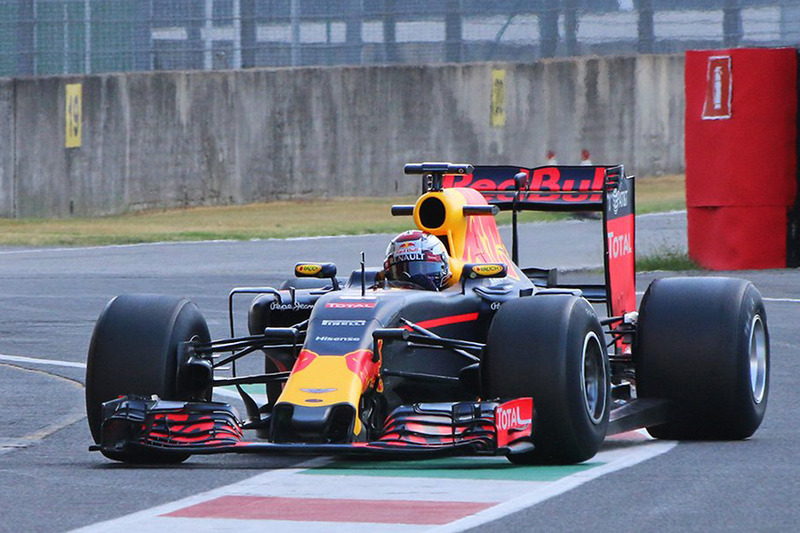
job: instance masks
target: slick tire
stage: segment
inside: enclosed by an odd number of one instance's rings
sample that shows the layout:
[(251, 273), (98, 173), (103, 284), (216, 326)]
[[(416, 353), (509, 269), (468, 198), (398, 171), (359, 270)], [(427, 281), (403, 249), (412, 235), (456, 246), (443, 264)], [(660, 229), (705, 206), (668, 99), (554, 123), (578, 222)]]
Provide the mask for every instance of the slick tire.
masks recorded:
[[(196, 305), (188, 300), (169, 296), (132, 294), (117, 296), (106, 305), (95, 326), (88, 353), (86, 377), (86, 404), (88, 423), (95, 442), (99, 444), (101, 437), (102, 403), (120, 396), (133, 394), (147, 396), (155, 395), (164, 400), (191, 400), (178, 384), (179, 344), (195, 338), (204, 343), (210, 340), (207, 324)], [(189, 455), (144, 450), (130, 453), (104, 453), (108, 458), (131, 463), (176, 463), (184, 461)], [(210, 388), (201, 399), (210, 400)]]
[(534, 449), (529, 452), (507, 456), (511, 462), (525, 464), (575, 464), (594, 457), (606, 435), (610, 408), (610, 368), (602, 329), (594, 310), (585, 299), (568, 294), (553, 294), (523, 298), (505, 303), (496, 314), (489, 329), (487, 344), (481, 364), (481, 379), (484, 398), (511, 399), (521, 397), (532, 397), (536, 415), (533, 436)]
[(641, 304), (634, 355), (638, 397), (666, 398), (671, 404), (669, 423), (646, 428), (652, 436), (664, 439), (713, 440), (739, 440), (751, 436), (759, 426), (765, 413), (769, 391), (769, 337), (766, 314), (760, 292), (746, 280), (727, 278), (669, 278), (654, 281), (647, 290)]

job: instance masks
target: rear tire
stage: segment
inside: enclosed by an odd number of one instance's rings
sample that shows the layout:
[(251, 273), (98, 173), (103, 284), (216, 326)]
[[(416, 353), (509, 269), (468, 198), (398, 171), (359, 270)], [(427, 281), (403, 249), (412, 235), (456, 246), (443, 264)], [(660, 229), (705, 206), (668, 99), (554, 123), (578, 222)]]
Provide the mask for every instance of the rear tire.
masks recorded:
[[(210, 400), (210, 388), (199, 398), (189, 396), (178, 383), (179, 344), (196, 338), (201, 342), (209, 342), (210, 336), (206, 322), (195, 304), (185, 299), (156, 295), (119, 295), (106, 305), (95, 326), (88, 354), (86, 377), (86, 403), (88, 423), (95, 442), (101, 441), (102, 403), (123, 395), (157, 396), (166, 400)], [(143, 450), (129, 453), (103, 452), (110, 459), (133, 463), (180, 463), (190, 455)]]
[(769, 391), (769, 336), (765, 311), (760, 292), (746, 280), (727, 278), (668, 278), (654, 281), (645, 293), (640, 310), (636, 347), (634, 351), (638, 397), (666, 398), (671, 401), (670, 423), (646, 428), (652, 436), (663, 439), (732, 440), (744, 439), (752, 435), (759, 426), (765, 413)]
[(594, 310), (584, 298), (560, 294), (534, 296), (504, 303), (495, 316), (489, 330), (486, 348), (481, 364), (481, 380), (485, 398), (511, 399), (532, 396), (536, 415), (533, 437), (534, 451), (507, 456), (513, 463), (530, 464), (573, 464), (588, 460), (596, 454), (606, 435), (610, 409), (610, 371), (603, 331)]

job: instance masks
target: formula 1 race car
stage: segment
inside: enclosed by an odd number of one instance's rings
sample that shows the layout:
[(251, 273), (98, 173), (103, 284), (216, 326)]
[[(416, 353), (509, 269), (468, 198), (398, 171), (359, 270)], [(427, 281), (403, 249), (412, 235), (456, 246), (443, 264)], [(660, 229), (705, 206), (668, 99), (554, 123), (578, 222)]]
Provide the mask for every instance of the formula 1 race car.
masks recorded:
[[(193, 454), (238, 453), (340, 454), (406, 457), (482, 454), (507, 456), (515, 464), (572, 464), (594, 457), (606, 435), (643, 428), (659, 439), (745, 439), (754, 433), (764, 417), (769, 389), (769, 335), (762, 297), (752, 284), (740, 279), (703, 277), (659, 279), (649, 285), (637, 313), (634, 260), (634, 181), (621, 166), (553, 166), (537, 168), (426, 163), (405, 165), (405, 174), (422, 175), (423, 193), (414, 205), (392, 206), (393, 216), (411, 216), (418, 229), (394, 243), (395, 259), (430, 261), (446, 254), (419, 248), (423, 235), (435, 235), (450, 259), (440, 287), (427, 287), (412, 275), (394, 276), (391, 260), (378, 269), (362, 267), (343, 280), (332, 263), (297, 263), (295, 277), (280, 288), (256, 287), (233, 289), (229, 296), (230, 338), (211, 341), (205, 319), (189, 300), (153, 295), (120, 295), (109, 302), (96, 323), (88, 355), (85, 401), (95, 449), (112, 459), (133, 463), (177, 463)], [(518, 211), (601, 211), (606, 282), (599, 284), (560, 284), (556, 269), (518, 267)], [(234, 336), (234, 297), (249, 294), (248, 336)], [(211, 400), (215, 387), (238, 389), (246, 412), (243, 419), (231, 405)], [(504, 209), (512, 212), (512, 254), (503, 244), (493, 216)], [(255, 373), (237, 373), (237, 362), (245, 357), (260, 357)], [(254, 400), (253, 383), (264, 389), (266, 401)]]

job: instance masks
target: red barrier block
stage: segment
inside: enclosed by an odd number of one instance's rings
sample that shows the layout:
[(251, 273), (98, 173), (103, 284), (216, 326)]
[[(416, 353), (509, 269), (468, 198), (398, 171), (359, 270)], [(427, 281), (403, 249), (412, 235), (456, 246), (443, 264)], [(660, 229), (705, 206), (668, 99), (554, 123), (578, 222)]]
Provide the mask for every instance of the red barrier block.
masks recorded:
[(787, 208), (780, 206), (744, 207), (697, 207), (688, 209), (688, 241), (690, 257), (703, 267), (714, 270), (736, 270), (782, 268), (786, 267), (787, 223)]
[(784, 49), (742, 49), (687, 52), (685, 72), (686, 94), (685, 138), (687, 207), (689, 214), (689, 254), (704, 267), (716, 269), (736, 269), (785, 267), (787, 262), (787, 214), (797, 195), (797, 50)]

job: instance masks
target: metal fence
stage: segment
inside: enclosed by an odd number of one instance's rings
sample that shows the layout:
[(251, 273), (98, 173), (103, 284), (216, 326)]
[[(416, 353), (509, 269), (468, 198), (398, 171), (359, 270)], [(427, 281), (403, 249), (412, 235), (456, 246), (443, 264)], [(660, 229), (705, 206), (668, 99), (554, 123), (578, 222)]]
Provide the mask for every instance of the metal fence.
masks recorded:
[(540, 58), (598, 54), (673, 53), (688, 49), (751, 46), (797, 46), (800, 42), (800, 0), (307, 0), (0, 0), (0, 76), (48, 75), (140, 70), (233, 69), (266, 66), (363, 65), (490, 61), (533, 61)]

